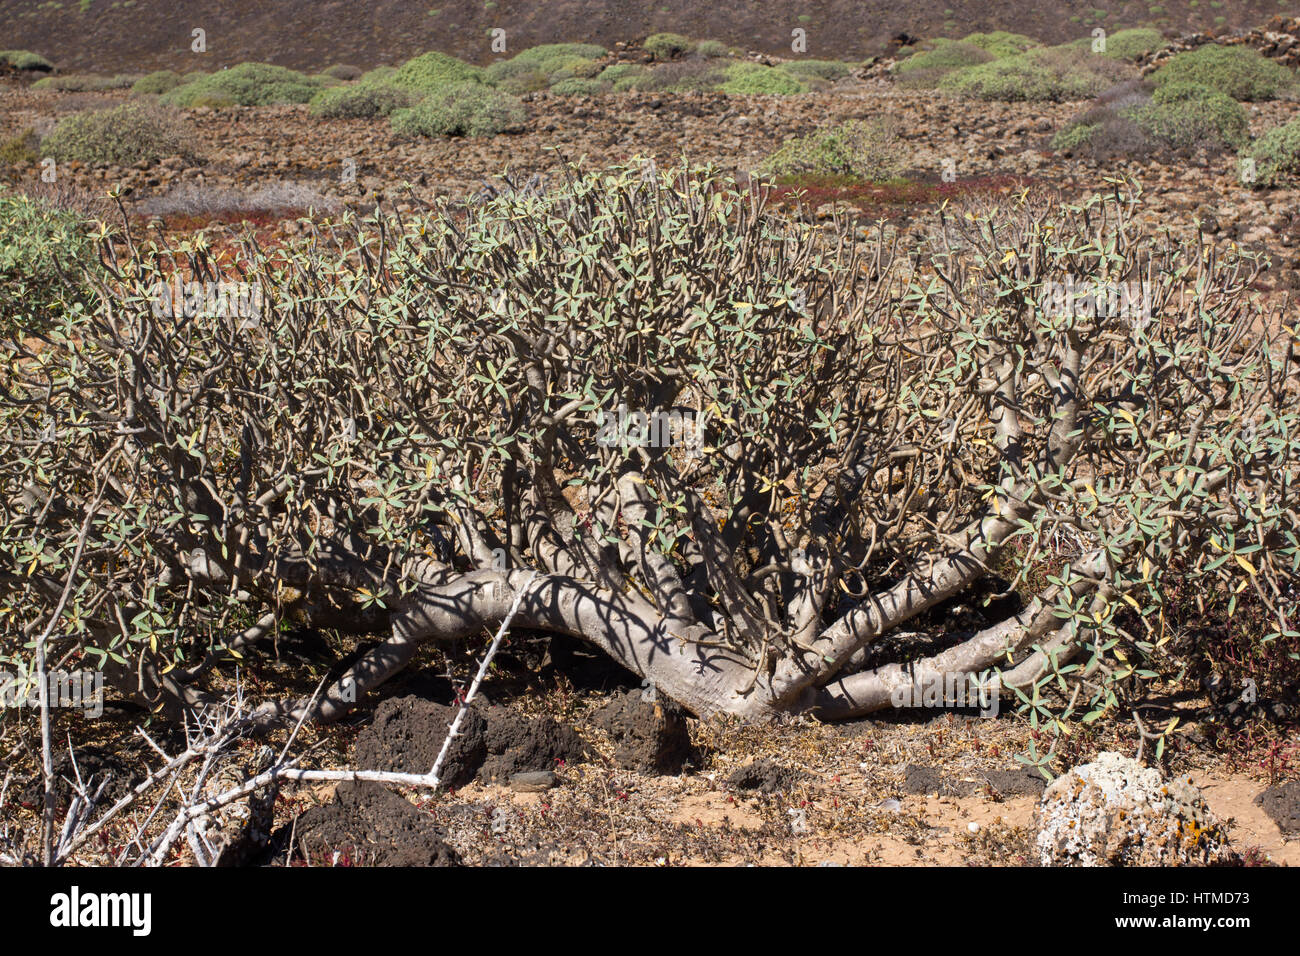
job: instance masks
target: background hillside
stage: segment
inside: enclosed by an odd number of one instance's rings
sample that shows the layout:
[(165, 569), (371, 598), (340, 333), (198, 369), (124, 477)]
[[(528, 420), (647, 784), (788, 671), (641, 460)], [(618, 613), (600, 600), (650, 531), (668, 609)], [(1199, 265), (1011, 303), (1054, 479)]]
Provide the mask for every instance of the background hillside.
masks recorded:
[[(418, 0), (210, 0), (190, 10), (172, 0), (0, 0), (0, 49), (30, 49), (51, 58), (63, 70), (207, 69), (254, 59), (305, 69), (343, 61), (365, 67), (402, 60), (433, 48), (481, 63), (492, 59), (487, 32), (504, 27), (512, 52), (543, 42), (584, 41), (611, 45), (661, 31), (721, 40), (740, 47), (772, 53), (789, 52), (791, 29), (807, 29), (809, 56), (854, 60), (886, 51), (902, 35), (928, 37), (1002, 28), (1057, 42), (1088, 34), (1097, 25), (1111, 30), (1148, 24), (1174, 34), (1255, 26), (1275, 14), (1300, 12), (1300, 0), (1059, 0), (1053, 3), (971, 0), (731, 0), (713, 4), (696, 0)], [(201, 56), (190, 52), (190, 33), (196, 26), (207, 30), (208, 53)]]

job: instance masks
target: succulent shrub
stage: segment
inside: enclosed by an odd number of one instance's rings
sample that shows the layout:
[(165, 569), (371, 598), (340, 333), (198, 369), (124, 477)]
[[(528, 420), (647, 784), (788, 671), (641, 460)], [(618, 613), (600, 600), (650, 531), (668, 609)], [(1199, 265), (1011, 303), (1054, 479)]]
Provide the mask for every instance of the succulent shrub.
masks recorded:
[(67, 74), (49, 76), (35, 82), (31, 88), (35, 90), (51, 90), (63, 92), (94, 92), (132, 87), (140, 77), (122, 74), (111, 76), (106, 76), (87, 74)]
[(990, 100), (1017, 101), (1061, 101), (1089, 99), (1132, 74), (1133, 70), (1126, 64), (1072, 47), (1033, 48), (1027, 52), (949, 73), (940, 79), (938, 88), (962, 97)]
[(1148, 85), (1131, 83), (1121, 85), (1100, 97), (1093, 106), (1058, 132), (1051, 142), (1054, 149), (1070, 151), (1084, 151), (1094, 156), (1139, 155), (1155, 151), (1184, 152), (1201, 147), (1212, 149), (1237, 148), (1248, 140), (1248, 118), (1241, 104), (1227, 95), (1199, 84), (1183, 83), (1169, 84), (1151, 93)]
[(693, 51), (695, 47), (694, 41), (682, 35), (669, 32), (651, 34), (644, 42), (643, 48), (657, 60), (663, 61), (681, 57)]
[(396, 110), (391, 117), (394, 131), (407, 136), (486, 136), (520, 127), (527, 116), (521, 102), (511, 95), (479, 83), (469, 83), (432, 92), (412, 108)]
[(58, 322), (64, 311), (89, 302), (89, 287), (82, 274), (83, 268), (93, 264), (93, 243), (86, 224), (76, 213), (22, 194), (0, 193), (0, 337), (23, 336), (39, 332)]
[(98, 164), (132, 164), (142, 160), (155, 160), (175, 155), (193, 156), (193, 139), (182, 118), (173, 111), (151, 103), (132, 101), (112, 108), (75, 113), (61, 119), (41, 142), (41, 153), (61, 161), (73, 160)]
[(1220, 146), (1239, 146), (1249, 139), (1249, 122), (1247, 114), (1239, 102), (1222, 92), (1197, 83), (1170, 83), (1155, 89), (1150, 106), (1134, 110), (1133, 120), (1153, 137), (1171, 149), (1186, 149), (1201, 145)]
[(522, 51), (513, 57), (513, 61), (532, 65), (551, 73), (551, 62), (579, 59), (584, 60), (596, 60), (606, 56), (608, 52), (605, 48), (595, 44), (573, 43), (555, 43), (551, 44), (541, 44)]
[(597, 77), (600, 81), (611, 83), (615, 92), (637, 88), (638, 83), (651, 73), (643, 65), (630, 63), (616, 63), (605, 68)]
[(1040, 41), (1026, 35), (1005, 31), (994, 31), (972, 33), (962, 38), (959, 42), (982, 49), (996, 58), (1013, 56), (1041, 46)]
[(722, 82), (718, 88), (725, 93), (733, 95), (757, 94), (780, 95), (791, 95), (806, 92), (808, 88), (801, 80), (790, 74), (777, 69), (750, 62), (739, 62), (730, 65), (724, 70)]
[(865, 181), (885, 181), (893, 178), (901, 171), (896, 131), (891, 123), (883, 121), (854, 121), (790, 140), (762, 162), (757, 170), (760, 174), (782, 180), (796, 180), (807, 177), (848, 176)]
[(550, 92), (556, 95), (569, 96), (589, 96), (600, 95), (612, 91), (612, 84), (604, 82), (599, 79), (581, 78), (574, 77), (560, 80), (550, 86)]
[(483, 69), (446, 54), (434, 51), (420, 55), (404, 63), (387, 80), (392, 84), (406, 88), (423, 95), (431, 92), (482, 82), (484, 77)]
[(1289, 123), (1270, 129), (1243, 153), (1254, 159), (1256, 166), (1256, 184), (1260, 186), (1273, 186), (1300, 180), (1300, 120), (1294, 120)]
[(53, 70), (53, 64), (45, 58), (32, 52), (19, 50), (0, 50), (0, 62), (19, 71), (48, 72)]
[(172, 70), (159, 70), (142, 77), (132, 85), (131, 90), (133, 94), (153, 94), (160, 95), (178, 87), (187, 82), (182, 75)]
[[(260, 716), (338, 718), (413, 659), (423, 644), (470, 640), (517, 610), (514, 626), (579, 636), (697, 714), (853, 716), (889, 707), (896, 688), (921, 677), (977, 674), (1035, 720), (1039, 743), (1135, 705), (1152, 673), (1180, 664), (1160, 612), (1173, 585), (1235, 599), (1248, 588), (1270, 609), (1260, 642), (1296, 635), (1294, 587), (1300, 574), (1300, 407), (1294, 335), (1252, 290), (1260, 264), (1139, 228), (1141, 210), (1130, 186), (1074, 204), (1028, 194), (1008, 202), (941, 212), (929, 239), (903, 262), (878, 232), (865, 247), (770, 212), (759, 195), (707, 170), (573, 169), (555, 189), (506, 190), (470, 208), (446, 202), (416, 222), (343, 223), (270, 253), (249, 236), (234, 259), (217, 260), (201, 243), (106, 245), (99, 307), (69, 314), (37, 353), (19, 352), (0, 402), (0, 662), (28, 673), (32, 634), (50, 631), (50, 655), (80, 654), (134, 694), (195, 706), (209, 671), (272, 640), (283, 616), (371, 645), (315, 701), (270, 700)], [(251, 328), (224, 311), (180, 321), (157, 310), (155, 289), (179, 270), (213, 282), (234, 262), (265, 303)], [(1105, 287), (1144, 280), (1139, 309)], [(920, 656), (900, 634), (920, 627), (937, 634)], [(953, 622), (952, 601), (975, 608)]]
[(1158, 86), (1176, 83), (1194, 83), (1206, 86), (1242, 101), (1269, 100), (1296, 94), (1297, 80), (1295, 71), (1247, 46), (1222, 46), (1208, 44), (1192, 50), (1176, 54), (1151, 74), (1150, 80)]
[(486, 68), (484, 76), (487, 83), (505, 92), (516, 95), (546, 89), (550, 83), (550, 76), (535, 63), (512, 58), (495, 62)]
[(306, 103), (327, 85), (324, 80), (276, 65), (257, 63), (242, 63), (236, 66), (197, 78), (162, 95), (163, 102), (186, 108), (225, 104), (244, 106), (259, 106), (290, 103)]
[(13, 166), (24, 165), (37, 162), (40, 158), (38, 150), (39, 144), (39, 137), (34, 129), (29, 127), (0, 143), (0, 166)]
[(852, 69), (850, 64), (841, 61), (810, 59), (804, 60), (791, 60), (780, 63), (777, 68), (806, 82), (810, 80), (818, 80), (832, 82), (848, 76)]
[(981, 47), (959, 41), (946, 41), (937, 41), (932, 48), (919, 51), (905, 59), (897, 61), (892, 71), (901, 85), (911, 88), (934, 89), (942, 78), (952, 72), (985, 63), (995, 59), (994, 55)]
[(732, 55), (731, 47), (721, 41), (713, 40), (703, 40), (698, 43), (693, 51), (696, 56), (708, 59), (728, 57)]
[[(1130, 28), (1109, 33), (1106, 37), (1104, 55), (1113, 58), (1128, 61), (1135, 61), (1148, 53), (1161, 49), (1168, 44), (1160, 31), (1150, 28)], [(1081, 43), (1091, 47), (1091, 38), (1085, 38)]]
[(344, 64), (335, 64), (323, 70), (323, 74), (342, 81), (353, 81), (359, 79), (365, 72), (360, 68), (352, 65)]
[(358, 82), (349, 85), (323, 90), (315, 95), (310, 102), (310, 110), (313, 115), (328, 118), (368, 118), (391, 115), (396, 110), (412, 107), (418, 100), (418, 95), (409, 89), (382, 82)]

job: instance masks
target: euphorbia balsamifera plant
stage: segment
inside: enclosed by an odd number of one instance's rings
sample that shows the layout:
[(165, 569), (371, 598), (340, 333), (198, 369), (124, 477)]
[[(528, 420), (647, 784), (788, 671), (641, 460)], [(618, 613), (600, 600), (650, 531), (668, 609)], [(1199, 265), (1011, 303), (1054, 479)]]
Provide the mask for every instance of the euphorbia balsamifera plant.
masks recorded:
[[(62, 317), (37, 345), (15, 341), (3, 393), (3, 621), (5, 657), (23, 667), (72, 577), (49, 647), (57, 658), (83, 654), (135, 692), (196, 703), (211, 667), (272, 634), (284, 618), (381, 640), (309, 706), (314, 717), (333, 720), (410, 661), (422, 644), (472, 637), (497, 624), (524, 589), (514, 626), (579, 636), (699, 715), (810, 712), (832, 720), (888, 707), (898, 686), (968, 672), (1056, 720), (1095, 719), (1159, 643), (1162, 593), (1172, 569), (1208, 588), (1249, 589), (1275, 613), (1275, 635), (1294, 636), (1299, 439), (1293, 337), (1255, 294), (1256, 264), (1139, 229), (1132, 192), (1119, 185), (1076, 206), (1034, 195), (937, 214), (929, 240), (902, 255), (893, 241), (780, 217), (762, 195), (703, 168), (647, 173), (636, 166), (591, 172), (572, 166), (552, 189), (506, 191), (471, 206), (445, 204), (412, 222), (384, 216), (318, 229), (290, 248), (267, 251), (250, 238), (227, 259), (195, 243), (104, 243), (100, 307)], [(189, 281), (255, 283), (263, 306), (257, 318), (156, 308), (157, 289), (180, 273)], [(972, 629), (926, 613), (965, 598), (984, 599)], [(920, 658), (901, 635), (921, 620), (938, 633)], [(302, 715), (305, 701), (270, 700), (263, 716)], [(1046, 687), (1064, 688), (1068, 705), (1045, 705)]]

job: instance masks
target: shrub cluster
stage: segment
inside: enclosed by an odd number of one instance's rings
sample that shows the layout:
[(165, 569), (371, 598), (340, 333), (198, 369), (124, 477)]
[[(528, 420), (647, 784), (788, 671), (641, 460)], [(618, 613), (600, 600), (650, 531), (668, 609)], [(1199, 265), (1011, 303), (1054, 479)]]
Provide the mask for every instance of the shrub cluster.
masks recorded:
[(871, 122), (854, 120), (835, 127), (790, 140), (760, 164), (757, 171), (760, 175), (781, 179), (811, 176), (847, 176), (866, 181), (886, 181), (898, 175), (900, 168), (897, 157), (897, 135), (892, 125), (884, 121)]
[(1087, 110), (1056, 134), (1051, 145), (1058, 150), (1085, 152), (1093, 156), (1138, 155), (1157, 151), (1184, 152), (1200, 147), (1215, 149), (1239, 147), (1248, 140), (1248, 118), (1240, 103), (1225, 94), (1200, 84), (1176, 83), (1152, 90), (1148, 83), (1130, 82), (1109, 90)]
[(81, 112), (62, 118), (41, 143), (42, 153), (61, 161), (73, 160), (99, 164), (129, 164), (144, 160), (153, 160), (175, 155), (191, 156), (190, 139), (180, 117), (173, 112), (148, 103), (133, 101), (108, 109)]
[(164, 94), (183, 85), (188, 81), (178, 72), (170, 70), (161, 70), (149, 74), (137, 80), (131, 88), (132, 94)]
[(413, 106), (419, 99), (418, 95), (406, 88), (383, 82), (360, 82), (323, 90), (311, 99), (310, 110), (313, 115), (328, 118), (369, 118), (387, 116), (398, 110)]
[(730, 64), (725, 71), (725, 78), (719, 87), (721, 91), (731, 95), (759, 94), (778, 95), (789, 95), (805, 92), (808, 88), (799, 78), (787, 72), (746, 61)]
[(456, 86), (483, 82), (485, 72), (480, 68), (443, 53), (432, 51), (413, 58), (402, 65), (389, 78), (389, 83), (406, 88), (422, 95)]
[(468, 83), (435, 91), (413, 107), (395, 111), (392, 115), (393, 130), (403, 135), (436, 136), (480, 136), (491, 135), (521, 126), (525, 118), (525, 112), (518, 98), (480, 83)]
[(1300, 179), (1300, 120), (1294, 120), (1286, 124), (1267, 131), (1244, 154), (1254, 159), (1256, 164), (1256, 186), (1272, 186)]
[(95, 92), (109, 90), (130, 88), (140, 78), (132, 75), (119, 74), (112, 76), (105, 76), (90, 74), (68, 74), (49, 76), (35, 82), (31, 88), (35, 90), (49, 90), (61, 92)]
[(163, 101), (183, 107), (235, 105), (246, 106), (259, 106), (289, 103), (307, 103), (327, 84), (324, 79), (275, 65), (259, 63), (243, 63), (234, 67), (197, 77), (163, 94)]
[(1294, 71), (1248, 47), (1207, 45), (1175, 55), (1149, 77), (1158, 86), (1176, 83), (1195, 83), (1204, 85), (1241, 101), (1268, 100), (1293, 95), (1297, 88), (1297, 79)]
[(20, 50), (0, 50), (0, 63), (20, 71), (49, 72), (53, 70), (53, 64), (45, 58), (32, 52)]
[(82, 222), (76, 214), (21, 194), (0, 194), (0, 335), (8, 335), (17, 331), (38, 330), (50, 325), (65, 305), (86, 299), (87, 291), (79, 276), (79, 266), (92, 261), (92, 245)]
[(651, 35), (644, 41), (643, 48), (657, 60), (661, 61), (668, 60), (683, 56), (695, 50), (695, 44), (691, 39), (676, 33), (665, 32)]
[(1035, 48), (1022, 53), (949, 73), (939, 81), (939, 88), (959, 96), (987, 100), (1018, 101), (1066, 101), (1092, 98), (1130, 75), (1133, 70), (1128, 65), (1072, 46)]

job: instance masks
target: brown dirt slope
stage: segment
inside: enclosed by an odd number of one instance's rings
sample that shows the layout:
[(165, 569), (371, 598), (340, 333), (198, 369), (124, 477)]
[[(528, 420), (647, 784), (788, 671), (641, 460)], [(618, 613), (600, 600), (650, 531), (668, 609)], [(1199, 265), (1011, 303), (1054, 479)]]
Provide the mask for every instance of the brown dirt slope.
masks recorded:
[[(368, 66), (399, 61), (433, 48), (480, 62), (490, 61), (489, 30), (505, 28), (512, 51), (545, 42), (598, 42), (606, 45), (640, 39), (653, 32), (671, 31), (770, 53), (788, 52), (793, 28), (807, 30), (808, 56), (856, 60), (883, 52), (903, 37), (958, 36), (977, 30), (1008, 28), (1056, 42), (1087, 35), (1098, 25), (1110, 30), (1149, 24), (1174, 35), (1195, 30), (1229, 30), (1261, 23), (1274, 14), (1300, 12), (1300, 0), (1237, 0), (1219, 5), (1181, 0), (1058, 0), (1052, 4), (1015, 0), (994, 4), (978, 0), (732, 0), (706, 4), (693, 0), (275, 0), (211, 0), (198, 9), (169, 0), (0, 0), (0, 49), (29, 49), (53, 59), (63, 71), (137, 71), (165, 68), (208, 70), (252, 59), (301, 68), (320, 68), (339, 61)], [(207, 31), (208, 53), (190, 53), (191, 31), (198, 26)]]

